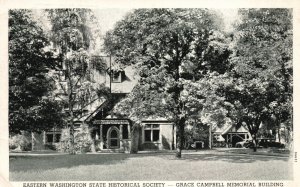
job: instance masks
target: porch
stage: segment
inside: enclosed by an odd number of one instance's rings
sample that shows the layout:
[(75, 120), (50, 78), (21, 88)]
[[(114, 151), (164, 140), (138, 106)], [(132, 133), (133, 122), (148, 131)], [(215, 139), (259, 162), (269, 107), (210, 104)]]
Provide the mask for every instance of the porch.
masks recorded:
[(97, 120), (93, 121), (92, 139), (93, 138), (94, 139), (96, 150), (100, 152), (129, 152), (131, 143), (131, 128), (130, 121), (127, 119), (103, 119), (101, 120)]

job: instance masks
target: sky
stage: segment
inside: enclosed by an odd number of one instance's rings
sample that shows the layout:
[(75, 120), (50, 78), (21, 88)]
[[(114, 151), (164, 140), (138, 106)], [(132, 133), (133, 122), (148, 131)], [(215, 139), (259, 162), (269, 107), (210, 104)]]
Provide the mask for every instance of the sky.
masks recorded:
[[(112, 9), (95, 9), (94, 12), (99, 21), (101, 31), (101, 35), (104, 36), (106, 32), (113, 29), (115, 24), (119, 21), (123, 19), (126, 14), (134, 10), (132, 9), (116, 9), (110, 8)], [(225, 29), (227, 31), (231, 31), (232, 29), (232, 24), (237, 18), (237, 13), (238, 9), (218, 9), (222, 14), (224, 19)], [(94, 49), (93, 53), (96, 53), (101, 56), (101, 55), (105, 55), (102, 51), (102, 44), (103, 40), (99, 41), (97, 41), (97, 44)]]
[[(129, 12), (133, 10), (134, 9), (98, 9), (94, 11), (98, 19), (101, 26), (101, 32), (103, 36), (108, 30), (114, 29), (113, 28), (114, 26), (117, 21), (122, 20), (123, 17)], [(230, 30), (232, 29), (231, 24), (232, 23), (236, 20), (237, 16), (237, 10), (239, 9), (217, 9), (223, 14), (224, 18), (225, 28), (226, 30)]]
[(101, 28), (101, 34), (103, 35), (109, 30), (113, 29), (114, 26), (116, 22), (122, 20), (123, 17), (133, 9), (114, 9), (110, 8), (112, 9), (98, 9), (94, 10), (94, 12), (99, 21)]
[[(101, 35), (104, 36), (106, 32), (113, 29), (115, 24), (119, 21), (123, 19), (126, 14), (134, 10), (133, 9), (117, 8), (110, 8), (108, 9), (93, 9), (93, 11), (98, 19), (99, 22)], [(238, 9), (216, 9), (219, 10), (222, 14), (224, 19), (225, 29), (225, 30), (229, 31), (233, 29), (232, 28), (231, 24), (237, 19), (237, 13)], [(35, 9), (33, 14), (38, 17), (36, 18), (43, 22), (43, 25), (49, 29), (50, 29), (50, 25), (47, 20), (47, 19), (41, 10)], [(92, 53), (95, 53), (99, 55), (105, 55), (102, 51), (102, 47), (103, 41), (102, 39), (98, 39), (95, 41), (96, 45), (95, 47), (92, 51)]]

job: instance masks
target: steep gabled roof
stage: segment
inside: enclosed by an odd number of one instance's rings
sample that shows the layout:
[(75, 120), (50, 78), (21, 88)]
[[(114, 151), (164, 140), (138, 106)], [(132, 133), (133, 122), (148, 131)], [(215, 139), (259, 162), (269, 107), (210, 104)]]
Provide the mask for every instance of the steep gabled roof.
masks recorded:
[(89, 115), (82, 121), (89, 122), (94, 116), (95, 118), (95, 115), (102, 111), (108, 104), (109, 102), (110, 101), (106, 100), (92, 112), (91, 111), (90, 115)]
[(212, 131), (212, 132), (222, 134), (220, 135), (224, 135), (228, 133), (233, 132), (247, 133), (249, 132), (246, 127), (245, 127), (242, 125), (238, 128), (236, 130), (236, 126), (233, 124), (227, 124), (221, 127), (215, 127)]

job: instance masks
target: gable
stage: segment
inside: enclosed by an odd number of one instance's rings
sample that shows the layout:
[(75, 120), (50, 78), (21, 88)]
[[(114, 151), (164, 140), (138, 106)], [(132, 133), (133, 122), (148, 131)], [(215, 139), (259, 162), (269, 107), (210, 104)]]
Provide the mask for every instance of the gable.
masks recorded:
[(242, 125), (243, 126), (241, 126), (237, 129), (235, 125), (227, 124), (227, 125), (222, 126), (224, 127), (216, 127), (211, 131), (214, 133), (216, 133), (224, 135), (230, 133), (247, 133), (249, 132), (246, 127)]

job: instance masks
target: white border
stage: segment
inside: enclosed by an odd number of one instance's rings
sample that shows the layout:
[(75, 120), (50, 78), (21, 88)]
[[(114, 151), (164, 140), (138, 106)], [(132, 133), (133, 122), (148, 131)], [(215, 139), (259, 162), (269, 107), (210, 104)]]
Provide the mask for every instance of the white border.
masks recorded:
[[(300, 122), (299, 108), (300, 102), (298, 97), (300, 97), (300, 67), (299, 63), (300, 36), (299, 38), (300, 30), (299, 26), (300, 24), (300, 1), (294, 0), (187, 0), (183, 1), (175, 0), (113, 0), (109, 1), (99, 0), (44, 0), (46, 1), (38, 0), (25, 1), (17, 0), (0, 0), (0, 54), (1, 58), (0, 65), (0, 83), (1, 87), (0, 100), (0, 186), (9, 186), (13, 185), (9, 181), (9, 175), (8, 140), (8, 48), (7, 50), (8, 39), (7, 35), (8, 31), (8, 10), (14, 8), (34, 8), (38, 9), (45, 8), (58, 8), (77, 7), (97, 9), (104, 8), (159, 8), (157, 7), (165, 8), (169, 7), (176, 8), (218, 8), (222, 9), (229, 8), (293, 8), (294, 14), (294, 56), (293, 60), (294, 74), (294, 124), (294, 149), (297, 153), (299, 149), (298, 143), (300, 139), (299, 133), (300, 131), (300, 125), (297, 124)], [(300, 182), (297, 176), (300, 176), (299, 167), (299, 157), (298, 162), (294, 162), (294, 182), (287, 182), (287, 186), (300, 186)], [(13, 183), (14, 186), (22, 186), (22, 183)]]

